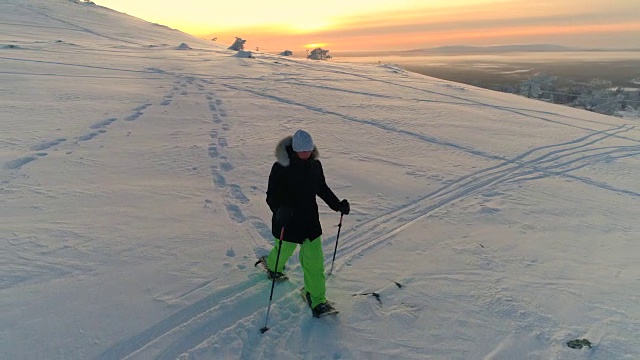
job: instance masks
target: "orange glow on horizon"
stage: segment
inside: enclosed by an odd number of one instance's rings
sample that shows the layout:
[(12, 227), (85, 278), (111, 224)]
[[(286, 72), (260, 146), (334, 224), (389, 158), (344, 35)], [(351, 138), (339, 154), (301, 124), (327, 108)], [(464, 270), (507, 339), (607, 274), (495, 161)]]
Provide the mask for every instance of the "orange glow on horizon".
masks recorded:
[(455, 32), (441, 32), (434, 38), (433, 33), (425, 34), (429, 39), (434, 39), (437, 41), (443, 41), (461, 39), (503, 38), (518, 37), (530, 35), (560, 35), (589, 33), (593, 34), (615, 32), (640, 30), (640, 23), (628, 23), (626, 24), (583, 25), (552, 26), (536, 27), (537, 26), (504, 28), (500, 29), (480, 29), (476, 32), (463, 33)]
[[(397, 43), (398, 38), (407, 39), (402, 44), (404, 49), (413, 49), (451, 45), (466, 45), (472, 40), (490, 40), (483, 46), (513, 44), (516, 37), (515, 43), (522, 43), (517, 38), (544, 36), (581, 34), (588, 33), (596, 35), (603, 33), (640, 31), (640, 23), (624, 23), (622, 24), (585, 25), (551, 26), (538, 27), (534, 26), (501, 28), (497, 29), (472, 29), (464, 31), (443, 31), (419, 33), (404, 33), (388, 35), (365, 35), (342, 40), (334, 40), (335, 50), (343, 51), (356, 50), (377, 50), (390, 47)], [(352, 44), (359, 44), (358, 48), (353, 47)], [(548, 43), (553, 43), (553, 41), (544, 41)]]
[[(395, 50), (402, 46), (401, 50), (414, 49), (451, 45), (463, 45), (484, 43), (480, 46), (538, 42), (554, 43), (554, 40), (537, 40), (537, 36), (549, 38), (555, 35), (578, 35), (587, 33), (595, 35), (608, 33), (640, 31), (640, 23), (629, 22), (627, 23), (594, 25), (538, 26), (516, 26), (497, 28), (482, 28), (459, 30), (448, 30), (417, 32), (402, 32), (391, 34), (367, 34), (363, 31), (362, 35), (349, 36), (349, 29), (342, 33), (338, 30), (333, 30), (329, 33), (301, 34), (292, 34), (287, 32), (277, 33), (278, 28), (273, 32), (269, 29), (264, 29), (245, 38), (241, 35), (236, 35), (246, 39), (249, 47), (258, 46), (265, 51), (281, 51), (287, 48), (291, 50), (300, 49), (311, 49), (320, 47), (335, 51), (366, 51)], [(228, 35), (230, 45), (234, 35), (223, 34)], [(326, 41), (313, 41), (320, 38)]]
[[(263, 51), (281, 51), (289, 47), (300, 51), (318, 45), (339, 51), (360, 50), (378, 51), (389, 50), (406, 50), (451, 45), (481, 46), (514, 43), (543, 43), (589, 47), (595, 46), (625, 48), (637, 47), (637, 40), (640, 36), (640, 23), (637, 18), (638, 0), (614, 0), (608, 3), (597, 0), (581, 0), (577, 3), (551, 0), (449, 0), (445, 1), (403, 0), (399, 1), (379, 0), (330, 0), (302, 3), (289, 0), (222, 2), (191, 0), (182, 3), (147, 0), (93, 0), (102, 5), (206, 39), (217, 38), (220, 44), (232, 43), (236, 36), (247, 40), (247, 48), (259, 48)], [(238, 10), (242, 9), (242, 16), (228, 16)]]
[(320, 47), (326, 47), (327, 45), (327, 43), (311, 43), (309, 44), (305, 44), (304, 47), (310, 49), (314, 49)]

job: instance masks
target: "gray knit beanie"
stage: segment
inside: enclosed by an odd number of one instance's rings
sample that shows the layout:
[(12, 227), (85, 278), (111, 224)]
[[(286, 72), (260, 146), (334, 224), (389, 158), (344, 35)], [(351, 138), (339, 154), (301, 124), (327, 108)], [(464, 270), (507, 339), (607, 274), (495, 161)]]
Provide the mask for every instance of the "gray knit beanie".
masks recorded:
[(314, 145), (311, 135), (305, 131), (299, 129), (293, 136), (292, 147), (295, 152), (313, 151)]

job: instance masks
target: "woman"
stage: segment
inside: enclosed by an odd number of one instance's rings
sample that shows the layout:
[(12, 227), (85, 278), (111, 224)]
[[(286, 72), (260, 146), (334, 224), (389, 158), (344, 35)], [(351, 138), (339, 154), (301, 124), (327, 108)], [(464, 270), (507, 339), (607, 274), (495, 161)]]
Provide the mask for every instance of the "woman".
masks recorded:
[[(332, 209), (346, 215), (350, 210), (349, 202), (345, 199), (340, 201), (326, 183), (318, 151), (309, 133), (299, 129), (294, 135), (282, 139), (276, 147), (275, 154), (277, 161), (273, 164), (269, 177), (266, 201), (273, 213), (272, 220), (272, 231), (276, 244), (264, 261), (270, 279), (282, 278), (285, 264), (300, 244), (299, 258), (303, 270), (306, 295), (314, 316), (318, 317), (324, 313), (334, 310), (327, 302), (325, 295), (326, 291), (324, 269), (324, 261), (321, 236), (322, 232), (316, 199), (317, 195)], [(284, 227), (283, 241), (278, 240)]]

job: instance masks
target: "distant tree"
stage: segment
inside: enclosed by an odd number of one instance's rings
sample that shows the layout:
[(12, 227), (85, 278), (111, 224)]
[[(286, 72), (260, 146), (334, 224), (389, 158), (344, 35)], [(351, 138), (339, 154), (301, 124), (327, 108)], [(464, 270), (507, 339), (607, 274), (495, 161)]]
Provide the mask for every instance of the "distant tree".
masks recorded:
[(319, 47), (310, 51), (307, 57), (307, 58), (315, 60), (327, 60), (331, 58), (333, 58), (329, 55), (328, 54), (329, 50), (327, 50), (323, 49)]
[(622, 106), (624, 95), (615, 93), (614, 91), (603, 89), (596, 89), (589, 92), (584, 93), (574, 102), (573, 106), (581, 107), (587, 110), (608, 115), (613, 115), (620, 110), (624, 110)]
[(507, 84), (498, 84), (494, 86), (490, 89), (502, 92), (514, 94), (518, 94), (519, 89), (511, 85)]
[(612, 87), (612, 83), (611, 81), (597, 78), (593, 78), (589, 83), (588, 85), (593, 88), (596, 89), (601, 89), (610, 88)]
[(216, 42), (217, 41), (217, 37), (215, 37), (211, 39), (212, 42)]
[(235, 41), (228, 49), (236, 51), (244, 50), (244, 45), (246, 41), (241, 38), (237, 37)]
[(293, 54), (293, 52), (289, 50), (286, 50), (282, 52), (281, 51), (280, 55), (285, 56), (292, 56)]
[(520, 89), (520, 94), (530, 98), (534, 98), (539, 99), (546, 98), (553, 101), (553, 94), (554, 84), (557, 79), (557, 77), (544, 74), (538, 74), (533, 77), (522, 82)]
[(630, 91), (628, 95), (629, 96), (629, 100), (632, 105), (635, 106), (636, 110), (640, 111), (640, 90), (635, 90), (637, 91)]
[[(619, 115), (622, 111), (629, 113), (640, 112), (640, 90), (614, 87), (612, 81), (601, 79), (593, 79), (587, 82), (578, 82), (565, 79), (561, 80), (557, 77), (543, 74), (539, 74), (522, 82), (516, 92), (521, 95), (528, 97), (566, 105), (608, 115)], [(506, 92), (512, 92), (508, 86), (494, 86), (494, 89)], [(631, 83), (636, 83), (635, 78)]]

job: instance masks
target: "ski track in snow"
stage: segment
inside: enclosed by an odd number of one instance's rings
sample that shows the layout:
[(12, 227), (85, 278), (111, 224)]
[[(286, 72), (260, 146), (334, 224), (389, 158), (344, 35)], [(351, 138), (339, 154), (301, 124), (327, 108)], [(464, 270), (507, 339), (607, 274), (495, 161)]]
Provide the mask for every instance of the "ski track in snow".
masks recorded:
[[(328, 70), (321, 69), (302, 63), (301, 67), (306, 67), (309, 72), (319, 72), (330, 79), (331, 75), (337, 73), (374, 83), (378, 82), (395, 87), (409, 89), (416, 93), (423, 93), (441, 97), (441, 100), (417, 98), (406, 98), (393, 95), (365, 92), (338, 88), (333, 86), (314, 83), (306, 84), (302, 82), (283, 81), (283, 83), (293, 86), (322, 88), (329, 90), (368, 97), (377, 97), (410, 102), (424, 102), (456, 105), (461, 106), (484, 107), (500, 111), (504, 111), (540, 121), (574, 128), (590, 132), (594, 130), (587, 126), (579, 126), (545, 117), (545, 115), (552, 115), (556, 117), (567, 117), (563, 115), (536, 110), (495, 105), (467, 98), (425, 89), (417, 86), (399, 83), (397, 77), (393, 82), (378, 78), (354, 73), (349, 73), (334, 69)], [(464, 147), (458, 144), (447, 142), (428, 136), (397, 128), (390, 124), (356, 118), (326, 109), (312, 106), (305, 103), (256, 90), (228, 84), (221, 84), (233, 90), (247, 92), (262, 97), (289, 105), (299, 106), (307, 110), (335, 116), (353, 122), (376, 127), (385, 130), (412, 137), (435, 144), (445, 145), (477, 155), (492, 159), (507, 160), (499, 156), (484, 153), (476, 149)], [(573, 122), (579, 121), (591, 125), (611, 125), (603, 122), (581, 119), (570, 117)], [(640, 142), (634, 138), (618, 136), (622, 139), (635, 142)], [(252, 80), (248, 78), (233, 77), (227, 77), (225, 79)]]
[[(471, 154), (497, 160), (498, 164), (461, 177), (433, 191), (383, 214), (377, 214), (345, 231), (342, 235), (349, 238), (337, 252), (335, 272), (342, 266), (350, 266), (360, 258), (383, 247), (398, 233), (436, 211), (463, 199), (502, 185), (553, 176), (562, 176), (604, 189), (638, 197), (638, 193), (604, 184), (573, 174), (575, 171), (598, 162), (640, 155), (640, 145), (620, 146), (603, 146), (601, 142), (612, 138), (636, 141), (623, 136), (625, 132), (634, 131), (634, 127), (625, 125), (601, 131), (590, 131), (587, 135), (570, 141), (533, 148), (512, 158), (490, 154), (370, 121), (363, 121), (342, 116), (346, 121), (354, 121), (384, 130), (413, 136), (431, 143), (466, 151)], [(257, 272), (247, 280), (232, 287), (215, 290), (203, 299), (185, 308), (133, 337), (120, 341), (102, 353), (100, 359), (120, 358), (125, 359), (152, 358), (163, 359), (188, 358), (222, 349), (230, 344), (240, 347), (241, 358), (255, 358), (255, 345), (271, 334), (260, 334), (258, 330), (264, 319), (266, 305), (263, 299), (271, 283), (263, 281), (262, 274)], [(206, 85), (218, 85), (238, 91), (244, 91), (273, 100), (301, 106), (311, 111), (331, 112), (227, 84), (218, 84), (205, 80), (196, 86), (198, 92), (203, 92), (211, 115), (210, 143), (206, 151), (212, 162), (211, 169), (212, 185), (223, 191), (224, 204), (230, 219), (238, 223), (249, 222), (255, 232), (264, 237), (270, 237), (270, 226), (257, 217), (246, 215), (242, 209), (249, 201), (241, 187), (230, 180), (235, 166), (227, 155), (228, 141), (226, 135), (232, 126), (222, 106), (224, 102), (213, 93), (204, 91)], [(297, 321), (301, 312), (306, 311), (304, 306), (291, 301), (296, 286), (291, 281), (279, 285), (276, 291), (280, 296), (275, 297), (271, 308), (278, 311), (278, 326), (286, 330), (288, 322)], [(516, 311), (516, 304), (505, 304), (498, 298), (499, 303), (484, 304), (499, 311), (509, 311), (508, 305)], [(205, 282), (182, 296), (208, 288), (209, 284)], [(173, 95), (167, 95), (160, 104), (169, 107)], [(174, 91), (187, 96), (186, 86), (174, 87)], [(324, 240), (326, 246), (333, 244), (335, 237), (329, 237)], [(185, 85), (194, 85), (198, 81), (188, 77)], [(146, 104), (133, 111), (141, 111), (150, 105)], [(254, 239), (257, 248), (263, 243)], [(235, 342), (238, 338), (244, 339), (239, 344)]]
[[(113, 117), (109, 117), (90, 125), (88, 130), (83, 134), (78, 134), (68, 137), (74, 139), (76, 143), (81, 142), (85, 142), (94, 139), (100, 135), (107, 133), (106, 128), (120, 118), (126, 121), (134, 121), (143, 116), (146, 109), (154, 104), (147, 102), (132, 109), (131, 113)], [(40, 157), (48, 155), (42, 150), (54, 150), (60, 145), (68, 141), (68, 138), (55, 138), (57, 139), (47, 140), (32, 146), (31, 150), (38, 152), (37, 154), (29, 153), (12, 160), (7, 161), (3, 166), (5, 169), (16, 170)], [(152, 73), (163, 74), (154, 69), (138, 70), (123, 69), (79, 64), (65, 63), (41, 60), (37, 60), (8, 57), (0, 57), (0, 59), (24, 62), (29, 62), (85, 68), (89, 68), (119, 72)], [(160, 105), (169, 105), (171, 99), (174, 95), (173, 92), (164, 97)], [(77, 75), (45, 74), (49, 75), (73, 78)], [(3, 73), (16, 74), (13, 72), (5, 72)]]
[(632, 129), (633, 127), (624, 126), (619, 128), (593, 133), (574, 140), (558, 144), (544, 146), (532, 149), (502, 163), (459, 178), (435, 191), (409, 203), (367, 221), (354, 225), (352, 229), (345, 232), (345, 236), (349, 236), (350, 241), (341, 247), (336, 258), (347, 257), (343, 262), (348, 264), (355, 258), (361, 257), (381, 246), (400, 231), (437, 210), (465, 198), (484, 191), (489, 188), (493, 189), (502, 184), (527, 181), (552, 176), (562, 176), (604, 189), (640, 198), (640, 194), (626, 189), (619, 189), (609, 185), (596, 182), (590, 179), (570, 174), (571, 172), (598, 162), (640, 155), (640, 145), (628, 146), (597, 146), (598, 143)]
[[(58, 138), (44, 141), (31, 147), (32, 152), (27, 153), (15, 159), (7, 161), (3, 166), (5, 169), (18, 170), (23, 166), (35, 160), (39, 157), (47, 156), (48, 152), (42, 152), (45, 150), (49, 151), (54, 150), (69, 141), (67, 138)], [(119, 119), (115, 117), (108, 117), (89, 126), (85, 133), (72, 136), (75, 140), (75, 144), (92, 140), (99, 136), (107, 133), (106, 128)], [(138, 120), (144, 113), (143, 111), (152, 105), (151, 103), (146, 103), (133, 109), (131, 113), (121, 117), (126, 121), (131, 121)]]

